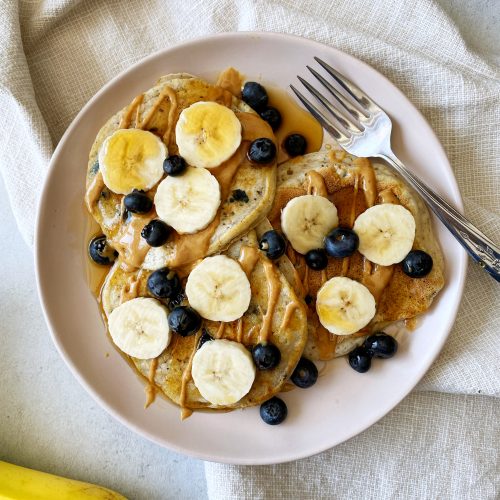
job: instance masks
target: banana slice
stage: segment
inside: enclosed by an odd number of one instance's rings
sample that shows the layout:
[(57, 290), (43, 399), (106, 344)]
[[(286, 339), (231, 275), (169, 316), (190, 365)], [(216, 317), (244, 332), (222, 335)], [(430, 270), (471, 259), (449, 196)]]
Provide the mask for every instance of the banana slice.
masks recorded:
[(186, 283), (185, 291), (190, 305), (203, 317), (210, 320), (227, 322), (235, 320), (241, 317), (249, 307), (251, 296), (250, 283), (245, 273), (237, 261), (222, 255), (204, 258), (191, 272)]
[(353, 227), (359, 238), (359, 252), (372, 262), (384, 266), (388, 266), (402, 261), (412, 249), (415, 236), (415, 220), (410, 211), (400, 205), (390, 204), (374, 205), (358, 216)]
[(203, 168), (188, 167), (181, 176), (168, 176), (158, 186), (154, 200), (156, 211), (159, 217), (179, 233), (186, 234), (194, 233), (206, 227), (215, 217), (221, 201), (220, 187), (216, 178), (207, 170)]
[(175, 131), (176, 135), (176, 142), (179, 149), (179, 154), (191, 165), (204, 168), (212, 168), (219, 165), (231, 157), (240, 145), (242, 139), (240, 122), (232, 110), (215, 102), (197, 102), (182, 111), (177, 122)]
[(368, 324), (374, 316), (376, 311), (376, 305), (374, 297), (366, 287), (357, 281), (344, 277), (334, 277), (327, 281), (317, 293), (316, 310), (321, 324), (330, 332), (337, 335), (347, 335), (355, 333)]
[(167, 310), (157, 299), (140, 297), (125, 302), (113, 310), (109, 316), (108, 321), (109, 332), (114, 343), (125, 353), (138, 359), (148, 359), (158, 357), (170, 343), (171, 335), (169, 329), (167, 317)]
[(309, 250), (317, 249), (323, 247), (323, 241), (328, 232), (338, 225), (338, 218), (336, 206), (326, 198), (321, 196), (309, 195), (304, 195), (292, 199), (287, 204), (283, 210), (281, 216), (281, 225), (282, 229), (293, 248), (298, 252), (305, 255)]
[(99, 150), (98, 161), (105, 185), (113, 192), (119, 194), (129, 194), (133, 189), (148, 191), (160, 180), (163, 174), (163, 163), (167, 155), (167, 149), (164, 143), (156, 136), (150, 132), (137, 129), (119, 129), (106, 139)]
[(203, 344), (193, 357), (192, 370), (193, 381), (201, 394), (206, 400), (215, 405), (227, 405), (234, 404), (249, 392), (255, 378), (256, 369), (249, 351), (242, 344), (233, 341), (216, 339)]

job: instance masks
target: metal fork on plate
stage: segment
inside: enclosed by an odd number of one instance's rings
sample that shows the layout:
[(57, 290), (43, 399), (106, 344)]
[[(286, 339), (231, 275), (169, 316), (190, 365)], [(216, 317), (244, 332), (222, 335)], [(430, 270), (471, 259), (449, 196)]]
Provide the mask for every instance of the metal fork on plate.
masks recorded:
[(489, 239), (461, 214), (402, 164), (392, 150), (390, 142), (392, 123), (388, 115), (358, 87), (321, 59), (314, 58), (345, 92), (341, 92), (313, 68), (306, 66), (314, 76), (331, 94), (336, 101), (329, 100), (308, 82), (299, 76), (299, 80), (336, 120), (332, 120), (324, 111), (314, 105), (291, 84), (291, 88), (304, 105), (338, 143), (344, 149), (349, 153), (359, 157), (378, 157), (383, 159), (401, 175), (424, 199), (437, 216), (469, 254), (471, 258), (490, 274), (495, 280), (500, 281), (500, 248)]

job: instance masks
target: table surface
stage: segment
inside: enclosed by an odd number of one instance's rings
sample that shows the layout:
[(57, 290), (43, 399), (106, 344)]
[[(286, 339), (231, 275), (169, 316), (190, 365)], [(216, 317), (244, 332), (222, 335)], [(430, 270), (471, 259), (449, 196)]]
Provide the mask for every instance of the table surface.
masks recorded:
[[(0, 388), (0, 459), (60, 475), (104, 485), (134, 499), (206, 498), (203, 462), (183, 456), (157, 446), (130, 431), (112, 418), (94, 402), (71, 374), (55, 349), (44, 321), (36, 289), (32, 254), (21, 238), (8, 204), (4, 202), (4, 210), (0, 212), (0, 239), (2, 251), (2, 264), (0, 286), (0, 335), (1, 339), (0, 358), (3, 379)], [(482, 54), (493, 62), (500, 63), (500, 0), (437, 0), (442, 7), (457, 24), (470, 48)], [(7, 197), (3, 183), (0, 178), (0, 197), (6, 201)]]

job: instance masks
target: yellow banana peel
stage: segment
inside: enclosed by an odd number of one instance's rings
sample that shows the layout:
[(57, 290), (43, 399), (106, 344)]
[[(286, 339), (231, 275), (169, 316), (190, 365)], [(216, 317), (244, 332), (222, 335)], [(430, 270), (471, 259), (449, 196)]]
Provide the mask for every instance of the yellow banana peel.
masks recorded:
[(103, 487), (75, 480), (65, 478), (26, 468), (0, 461), (0, 500), (87, 500), (91, 499), (120, 500), (126, 500), (125, 497), (118, 493)]

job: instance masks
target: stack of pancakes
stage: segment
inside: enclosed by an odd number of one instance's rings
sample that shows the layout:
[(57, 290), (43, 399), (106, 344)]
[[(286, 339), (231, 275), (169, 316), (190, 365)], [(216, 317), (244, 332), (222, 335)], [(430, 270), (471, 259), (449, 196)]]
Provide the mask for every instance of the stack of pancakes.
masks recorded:
[[(264, 318), (270, 315), (270, 341), (281, 351), (281, 363), (272, 370), (258, 371), (249, 393), (231, 406), (214, 405), (202, 397), (190, 375), (192, 357), (198, 346), (200, 334), (184, 337), (176, 335), (161, 355), (153, 359), (129, 358), (136, 370), (149, 381), (150, 394), (159, 391), (187, 411), (201, 408), (232, 409), (260, 404), (282, 390), (302, 355), (314, 361), (329, 360), (347, 353), (363, 341), (366, 336), (392, 322), (414, 318), (428, 309), (443, 284), (443, 258), (432, 229), (429, 214), (421, 199), (387, 167), (363, 159), (362, 170), (370, 169), (375, 180), (376, 203), (399, 203), (410, 211), (417, 223), (414, 247), (430, 254), (435, 265), (429, 275), (418, 279), (405, 275), (397, 264), (386, 274), (385, 283), (373, 285), (377, 306), (375, 318), (361, 331), (350, 335), (335, 336), (322, 327), (314, 307), (316, 294), (325, 281), (336, 276), (346, 276), (368, 285), (376, 280), (376, 269), (358, 252), (348, 259), (330, 259), (326, 271), (306, 270), (305, 258), (288, 246), (286, 254), (271, 262), (259, 248), (258, 239), (269, 229), (280, 230), (280, 213), (290, 199), (311, 192), (311, 171), (320, 175), (328, 196), (338, 209), (339, 225), (352, 227), (353, 219), (368, 207), (360, 178), (361, 161), (331, 146), (278, 164), (256, 166), (245, 159), (249, 141), (242, 141), (239, 166), (229, 175), (220, 170), (213, 172), (221, 186), (221, 204), (216, 218), (209, 228), (186, 238), (174, 234), (163, 246), (150, 248), (140, 240), (140, 230), (151, 217), (134, 227), (123, 206), (123, 196), (109, 191), (99, 177), (98, 152), (104, 141), (118, 129), (140, 127), (162, 138), (170, 154), (176, 154), (175, 125), (182, 110), (198, 101), (215, 101), (233, 110), (237, 116), (251, 114), (252, 135), (275, 138), (270, 128), (240, 97), (241, 82), (235, 72), (225, 73), (214, 86), (187, 73), (162, 77), (154, 86), (108, 120), (99, 132), (90, 153), (87, 176), (87, 207), (110, 243), (120, 254), (103, 283), (99, 298), (105, 318), (124, 301), (137, 297), (148, 297), (147, 278), (155, 270), (166, 267), (176, 271), (184, 285), (191, 270), (204, 256), (224, 254), (247, 266), (252, 298), (248, 309), (239, 320), (226, 323), (203, 320), (202, 328), (213, 337), (237, 341), (250, 348), (258, 343)], [(279, 293), (272, 307), (270, 274)], [(141, 249), (132, 259), (130, 244)], [(243, 191), (246, 197), (234, 196)], [(149, 193), (154, 195), (156, 185)]]

